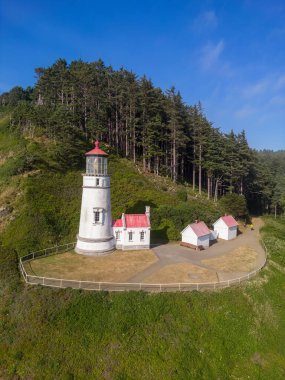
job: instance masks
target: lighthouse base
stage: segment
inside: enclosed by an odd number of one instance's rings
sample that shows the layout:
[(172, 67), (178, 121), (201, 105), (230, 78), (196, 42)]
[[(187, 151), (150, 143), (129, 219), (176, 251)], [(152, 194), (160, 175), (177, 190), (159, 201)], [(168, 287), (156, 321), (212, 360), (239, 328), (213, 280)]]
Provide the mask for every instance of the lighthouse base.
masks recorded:
[(105, 255), (109, 253), (112, 253), (115, 249), (115, 243), (114, 238), (113, 236), (108, 238), (102, 239), (91, 239), (83, 238), (78, 236), (77, 239), (78, 239), (76, 244), (75, 251), (76, 253), (84, 255), (93, 256), (100, 256)]

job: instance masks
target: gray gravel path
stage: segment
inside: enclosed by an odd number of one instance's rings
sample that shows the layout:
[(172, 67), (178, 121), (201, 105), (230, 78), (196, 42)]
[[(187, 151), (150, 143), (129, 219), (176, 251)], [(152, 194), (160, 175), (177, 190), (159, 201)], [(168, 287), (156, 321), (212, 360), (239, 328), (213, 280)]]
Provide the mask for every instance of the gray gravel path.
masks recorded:
[[(130, 278), (127, 282), (141, 282), (147, 277), (153, 274), (165, 266), (181, 262), (190, 263), (207, 269), (214, 270), (200, 261), (219, 257), (231, 252), (236, 249), (243, 246), (251, 248), (258, 253), (256, 261), (256, 268), (260, 267), (265, 262), (266, 258), (265, 252), (260, 244), (259, 228), (263, 225), (261, 219), (257, 218), (254, 221), (254, 231), (252, 231), (248, 228), (234, 240), (228, 241), (220, 240), (207, 249), (202, 251), (196, 251), (185, 247), (181, 247), (178, 242), (155, 246), (152, 248), (158, 259), (158, 261), (147, 268), (143, 271)], [(233, 279), (248, 273), (249, 272), (216, 272), (220, 281)]]

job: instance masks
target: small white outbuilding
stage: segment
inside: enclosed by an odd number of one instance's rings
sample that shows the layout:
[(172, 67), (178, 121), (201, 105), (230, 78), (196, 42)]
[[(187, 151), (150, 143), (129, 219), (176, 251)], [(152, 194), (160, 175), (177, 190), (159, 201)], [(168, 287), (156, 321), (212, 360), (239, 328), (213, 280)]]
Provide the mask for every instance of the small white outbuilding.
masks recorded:
[(198, 222), (197, 220), (195, 223), (190, 224), (181, 232), (182, 238), (182, 244), (180, 245), (183, 245), (191, 247), (197, 247), (197, 248), (201, 247), (205, 248), (209, 247), (210, 243), (210, 231), (206, 225), (203, 221)]
[(150, 207), (146, 205), (146, 212), (143, 214), (124, 214), (123, 212), (121, 219), (113, 220), (113, 232), (116, 243), (116, 249), (129, 250), (133, 250), (150, 249), (150, 232), (151, 228), (150, 221)]
[(213, 225), (214, 230), (217, 234), (217, 237), (221, 239), (228, 240), (229, 240), (233, 239), (237, 237), (238, 225), (237, 221), (234, 219), (232, 215), (227, 215), (220, 217)]

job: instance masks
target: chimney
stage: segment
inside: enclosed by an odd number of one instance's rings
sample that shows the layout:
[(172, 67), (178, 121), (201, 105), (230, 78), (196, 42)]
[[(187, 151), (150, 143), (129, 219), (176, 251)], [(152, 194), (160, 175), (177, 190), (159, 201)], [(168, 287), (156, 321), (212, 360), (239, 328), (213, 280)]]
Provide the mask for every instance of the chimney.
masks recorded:
[(150, 206), (145, 206), (145, 214), (146, 214), (149, 219), (150, 217)]
[(196, 218), (195, 223), (198, 224), (199, 222), (198, 218), (197, 220)]
[(123, 227), (126, 228), (125, 217), (125, 213), (122, 213), (122, 219), (121, 217), (122, 221)]

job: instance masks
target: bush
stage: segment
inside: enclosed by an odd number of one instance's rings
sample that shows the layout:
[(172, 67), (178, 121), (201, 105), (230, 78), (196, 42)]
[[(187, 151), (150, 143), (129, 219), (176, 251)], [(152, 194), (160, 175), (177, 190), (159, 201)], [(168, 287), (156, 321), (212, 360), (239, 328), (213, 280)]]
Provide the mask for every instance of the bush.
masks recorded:
[(228, 193), (219, 200), (219, 205), (223, 212), (224, 213), (232, 214), (234, 217), (239, 218), (248, 218), (248, 211), (246, 203), (246, 200), (244, 196), (233, 193)]
[(178, 199), (179, 199), (184, 202), (187, 201), (187, 194), (186, 190), (182, 189), (181, 189), (179, 190), (178, 190), (176, 194), (177, 194)]

